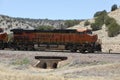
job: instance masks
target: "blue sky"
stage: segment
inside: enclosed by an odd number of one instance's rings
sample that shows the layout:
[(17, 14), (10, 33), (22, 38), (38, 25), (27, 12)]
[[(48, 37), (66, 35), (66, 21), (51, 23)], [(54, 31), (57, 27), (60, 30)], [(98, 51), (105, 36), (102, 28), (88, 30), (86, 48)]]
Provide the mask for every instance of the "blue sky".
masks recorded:
[(113, 4), (118, 4), (116, 5), (120, 6), (120, 0), (0, 0), (0, 14), (6, 15), (14, 17), (30, 18), (39, 19), (47, 19), (45, 18), (50, 19), (88, 19), (93, 17), (94, 13), (98, 11), (105, 10), (110, 11)]

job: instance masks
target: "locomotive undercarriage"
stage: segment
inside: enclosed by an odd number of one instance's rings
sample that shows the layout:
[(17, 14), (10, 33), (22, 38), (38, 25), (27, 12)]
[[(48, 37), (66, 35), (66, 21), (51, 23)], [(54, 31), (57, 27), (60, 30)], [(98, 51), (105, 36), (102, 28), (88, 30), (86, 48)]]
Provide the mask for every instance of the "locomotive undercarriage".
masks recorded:
[(16, 50), (23, 50), (27, 51), (36, 50), (34, 48), (34, 44), (30, 43), (25, 43), (21, 42), (19, 43), (15, 42), (13, 43), (9, 43), (9, 48)]
[(64, 45), (65, 50), (70, 50), (71, 52), (75, 52), (79, 51), (81, 53), (86, 53), (86, 52), (90, 53), (94, 53), (96, 51), (101, 51), (101, 46), (102, 45), (93, 43), (89, 44), (91, 43), (87, 44), (89, 43), (79, 44), (77, 43), (73, 44), (69, 43), (63, 44), (53, 43), (55, 44), (45, 43), (39, 43), (25, 42), (18, 42), (20, 43), (15, 42), (14, 43), (10, 43), (9, 49), (10, 48), (11, 48), (15, 50), (22, 50), (31, 51), (36, 50), (36, 46), (35, 48), (36, 44), (40, 49), (41, 50), (43, 50), (42, 46), (43, 47), (46, 49), (50, 49), (51, 47), (55, 47), (56, 48), (60, 45)]
[(93, 43), (89, 44), (87, 43), (83, 43), (85, 44), (66, 44), (65, 47), (66, 50), (70, 50), (71, 52), (75, 52), (79, 51), (81, 53), (86, 53), (84, 52), (93, 53), (96, 51), (101, 51), (101, 45), (99, 45), (99, 46)]
[(0, 41), (0, 48), (1, 50), (4, 49), (5, 45), (4, 47), (4, 42), (2, 41)]
[(2, 41), (0, 41), (0, 50), (4, 50), (2, 49), (7, 48), (7, 43)]

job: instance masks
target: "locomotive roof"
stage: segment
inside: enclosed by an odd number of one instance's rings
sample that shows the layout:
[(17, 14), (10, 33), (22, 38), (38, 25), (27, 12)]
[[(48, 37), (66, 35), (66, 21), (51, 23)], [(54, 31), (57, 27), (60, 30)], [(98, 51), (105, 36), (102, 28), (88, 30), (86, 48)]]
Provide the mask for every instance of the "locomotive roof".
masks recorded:
[(15, 32), (47, 32), (60, 33), (74, 33), (78, 31), (75, 29), (60, 29), (48, 30), (39, 30), (33, 29), (35, 30), (30, 30), (18, 29), (13, 29), (10, 31)]
[(50, 33), (72, 33), (81, 32), (92, 31), (89, 29), (60, 29), (46, 30), (38, 30), (36, 29), (32, 30), (18, 29), (13, 29), (10, 31), (15, 32), (25, 32), (30, 33), (34, 32), (34, 33), (38, 32), (45, 33), (43, 32)]

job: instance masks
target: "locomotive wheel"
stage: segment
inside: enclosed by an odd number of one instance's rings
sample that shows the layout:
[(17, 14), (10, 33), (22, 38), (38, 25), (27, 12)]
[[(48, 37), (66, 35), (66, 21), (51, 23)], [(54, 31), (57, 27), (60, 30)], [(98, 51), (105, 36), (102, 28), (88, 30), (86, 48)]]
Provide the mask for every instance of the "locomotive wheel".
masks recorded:
[(0, 50), (3, 50), (4, 48), (4, 46), (2, 44), (0, 47)]
[(0, 42), (0, 50), (3, 50), (4, 48), (4, 43), (2, 42)]
[(33, 45), (28, 45), (27, 49), (26, 47), (27, 51), (34, 51), (35, 49)]
[(85, 49), (81, 49), (80, 51), (79, 49), (80, 53), (85, 53), (86, 50)]
[(0, 47), (0, 50), (4, 50), (4, 47)]
[(85, 53), (85, 51), (83, 50), (81, 50), (80, 53)]
[(94, 50), (92, 46), (89, 46), (87, 49), (88, 53), (94, 53)]
[(70, 47), (70, 51), (73, 52), (77, 52), (77, 50), (76, 45), (71, 45)]
[(77, 50), (76, 49), (72, 49), (69, 51), (73, 52), (77, 52)]
[(65, 49), (67, 50), (71, 50), (73, 48), (71, 44), (67, 44), (66, 46), (65, 44)]
[(89, 49), (88, 52), (90, 53), (94, 53), (94, 50), (93, 49)]

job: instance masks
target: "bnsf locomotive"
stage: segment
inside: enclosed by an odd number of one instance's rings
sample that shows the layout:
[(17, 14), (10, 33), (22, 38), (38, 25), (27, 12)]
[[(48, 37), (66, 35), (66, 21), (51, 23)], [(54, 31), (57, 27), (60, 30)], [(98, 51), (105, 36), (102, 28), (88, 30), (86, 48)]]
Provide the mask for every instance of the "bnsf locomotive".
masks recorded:
[[(18, 29), (14, 29), (10, 31), (13, 32), (13, 36), (11, 41), (6, 34), (5, 32), (5, 34), (1, 34), (0, 37), (0, 45), (3, 45), (0, 48), (3, 49), (6, 47), (12, 48), (16, 50), (35, 50), (35, 46), (46, 45), (46, 48), (48, 48), (52, 45), (63, 45), (65, 50), (70, 50), (72, 52), (80, 51), (81, 53), (88, 52), (93, 53), (95, 51), (101, 51), (101, 43), (98, 42), (98, 36), (96, 34), (92, 34), (92, 31), (88, 29), (79, 30), (78, 28), (78, 30), (74, 29), (75, 30), (71, 29), (61, 30), (28, 30)], [(10, 40), (7, 40), (8, 39)]]

